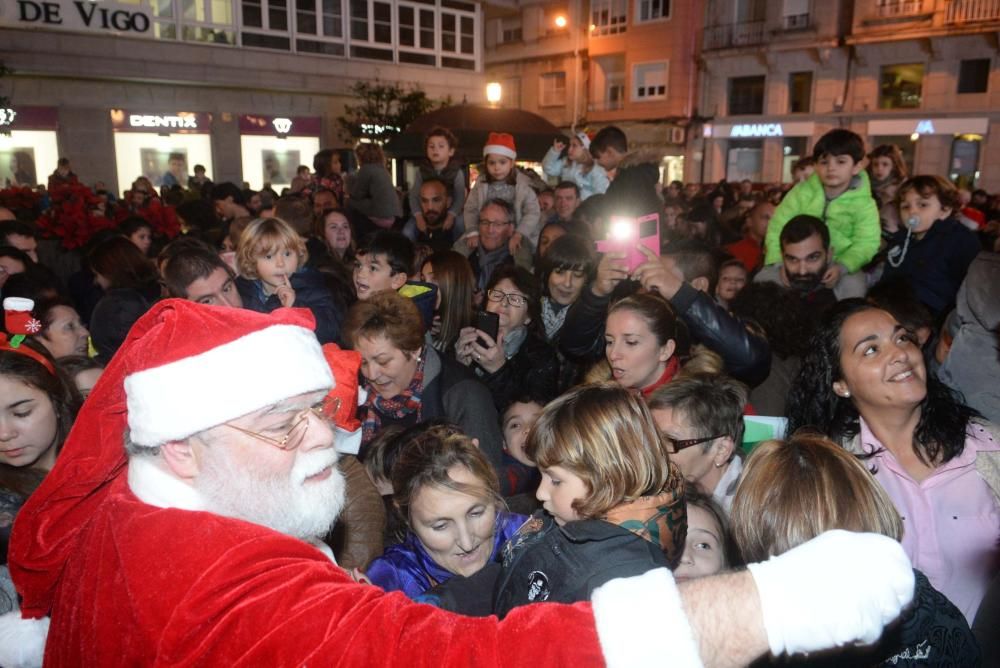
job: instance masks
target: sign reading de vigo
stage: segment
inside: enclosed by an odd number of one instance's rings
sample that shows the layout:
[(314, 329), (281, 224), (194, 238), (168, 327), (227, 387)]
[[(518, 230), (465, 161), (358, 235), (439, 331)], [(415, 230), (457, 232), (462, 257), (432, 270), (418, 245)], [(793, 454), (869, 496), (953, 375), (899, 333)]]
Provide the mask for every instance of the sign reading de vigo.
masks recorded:
[(46, 28), (84, 32), (110, 32), (133, 36), (152, 37), (152, 20), (148, 9), (140, 6), (121, 4), (108, 0), (93, 1), (89, 0), (0, 0), (0, 25), (25, 28)]

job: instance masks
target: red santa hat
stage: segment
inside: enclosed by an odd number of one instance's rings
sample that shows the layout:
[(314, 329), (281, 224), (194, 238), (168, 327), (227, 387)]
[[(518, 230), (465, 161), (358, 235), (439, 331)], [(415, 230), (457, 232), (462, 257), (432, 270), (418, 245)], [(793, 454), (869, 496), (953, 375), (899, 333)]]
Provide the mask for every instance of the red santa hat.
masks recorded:
[[(9, 559), (12, 576), (23, 599), (22, 614), (29, 618), (47, 615), (63, 564), (73, 556), (78, 535), (102, 503), (110, 483), (127, 469), (122, 437), (127, 426), (135, 443), (154, 446), (169, 440), (177, 440), (301, 393), (335, 389), (334, 375), (314, 334), (315, 321), (309, 309), (281, 309), (266, 315), (242, 309), (201, 305), (173, 298), (158, 303), (135, 324), (81, 410), (54, 467), (18, 515), (11, 538)], [(345, 363), (337, 373), (356, 374), (358, 367)]]
[(508, 133), (503, 133), (491, 132), (484, 147), (483, 152), (484, 157), (490, 154), (495, 154), (504, 156), (509, 158), (514, 161), (517, 156), (514, 139), (512, 135)]

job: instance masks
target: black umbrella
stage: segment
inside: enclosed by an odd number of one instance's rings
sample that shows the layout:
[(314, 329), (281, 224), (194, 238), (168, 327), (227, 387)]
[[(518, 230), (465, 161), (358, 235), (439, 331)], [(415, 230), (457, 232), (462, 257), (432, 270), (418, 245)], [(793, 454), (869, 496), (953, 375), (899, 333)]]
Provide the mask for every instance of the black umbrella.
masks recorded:
[(566, 136), (555, 126), (541, 116), (518, 109), (493, 108), (462, 104), (436, 110), (423, 115), (413, 121), (404, 131), (393, 138), (384, 146), (385, 154), (398, 159), (419, 159), (424, 157), (424, 134), (433, 127), (440, 126), (449, 129), (458, 139), (458, 146), (455, 153), (457, 159), (468, 162), (476, 162), (482, 160), (482, 149), (490, 132), (507, 132), (514, 136), (518, 156), (518, 160), (540, 161), (557, 136), (567, 141)]

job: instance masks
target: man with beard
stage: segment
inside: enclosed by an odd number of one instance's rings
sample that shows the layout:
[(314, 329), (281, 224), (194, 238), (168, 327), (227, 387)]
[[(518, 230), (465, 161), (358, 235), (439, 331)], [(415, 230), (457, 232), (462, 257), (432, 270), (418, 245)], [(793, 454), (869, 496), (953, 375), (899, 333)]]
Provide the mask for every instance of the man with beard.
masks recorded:
[(426, 230), (422, 231), (414, 226), (415, 242), (429, 245), (436, 252), (450, 249), (455, 239), (453, 233), (455, 226), (445, 230), (444, 225), (453, 201), (448, 185), (439, 177), (431, 176), (424, 180), (420, 186), (419, 195), (420, 208), (426, 225)]
[(758, 282), (773, 282), (798, 290), (807, 302), (820, 308), (824, 308), (834, 302), (844, 299), (864, 296), (867, 291), (864, 274), (860, 272), (849, 273), (844, 270), (832, 290), (825, 287), (822, 281), (833, 257), (828, 227), (820, 218), (804, 214), (792, 218), (781, 231), (780, 238), (782, 262), (766, 266), (753, 279)]
[(319, 348), (308, 309), (278, 309), (270, 315), (164, 299), (140, 319), (90, 395), (53, 470), (21, 510), (11, 539), (9, 564), (23, 609), (0, 618), (0, 666), (40, 665), (43, 645), (46, 666), (244, 665), (249, 666), (354, 665), (446, 666), (593, 665), (738, 666), (766, 653), (808, 652), (856, 641), (873, 642), (913, 597), (912, 566), (897, 542), (881, 535), (832, 532), (748, 570), (677, 585), (664, 567), (634, 578), (613, 580), (596, 591), (590, 603), (526, 605), (505, 617), (464, 618), (354, 580), (315, 541), (334, 521), (344, 500), (331, 421), (346, 426), (354, 414), (358, 365)]

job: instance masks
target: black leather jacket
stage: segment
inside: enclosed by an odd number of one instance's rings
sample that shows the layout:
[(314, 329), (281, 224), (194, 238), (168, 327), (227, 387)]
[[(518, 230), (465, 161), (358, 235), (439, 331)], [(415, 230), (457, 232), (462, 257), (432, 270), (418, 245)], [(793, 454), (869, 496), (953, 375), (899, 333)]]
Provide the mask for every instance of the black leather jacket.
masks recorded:
[[(760, 384), (767, 378), (770, 368), (771, 354), (767, 339), (750, 332), (743, 322), (729, 313), (706, 294), (684, 283), (670, 302), (687, 326), (693, 343), (700, 343), (721, 356), (730, 375), (752, 387)], [(571, 359), (594, 360), (603, 357), (605, 324), (609, 304), (634, 292), (639, 284), (623, 280), (609, 297), (595, 296), (589, 286), (583, 290), (580, 298), (571, 306), (560, 334), (559, 343), (561, 351)]]

